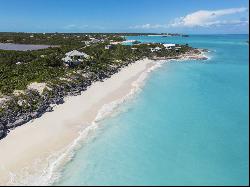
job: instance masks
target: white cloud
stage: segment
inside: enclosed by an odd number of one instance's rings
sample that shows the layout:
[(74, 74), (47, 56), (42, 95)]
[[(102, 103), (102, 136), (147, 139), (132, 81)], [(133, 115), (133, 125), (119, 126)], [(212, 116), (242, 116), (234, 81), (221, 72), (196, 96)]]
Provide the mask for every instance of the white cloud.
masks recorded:
[(70, 25), (67, 25), (63, 28), (67, 30), (79, 29), (83, 29), (88, 27), (88, 25), (81, 25), (81, 26), (73, 24), (68, 24)]
[(231, 26), (245, 26), (249, 24), (249, 21), (247, 20), (224, 20), (220, 21), (216, 21), (212, 23), (210, 23), (214, 26), (226, 26), (224, 25)]
[(196, 26), (202, 27), (217, 26), (231, 24), (237, 24), (235, 25), (243, 24), (247, 24), (248, 22), (249, 21), (235, 20), (220, 20), (221, 17), (228, 15), (240, 13), (248, 11), (248, 9), (244, 7), (240, 8), (223, 9), (219, 10), (200, 10), (187, 15), (186, 16), (175, 19), (172, 23), (169, 24), (169, 26), (174, 27), (198, 27)]
[(130, 29), (152, 29), (167, 28), (168, 26), (168, 25), (154, 24), (148, 24), (150, 23), (142, 25), (131, 26)]
[(64, 26), (63, 29), (69, 31), (84, 31), (93, 29), (97, 30), (96, 29), (100, 30), (104, 30), (105, 28), (106, 27), (95, 25), (82, 25), (71, 24)]
[(244, 26), (249, 25), (249, 23), (248, 19), (232, 19), (222, 19), (224, 15), (225, 16), (235, 14), (243, 13), (248, 11), (248, 8), (244, 7), (239, 8), (222, 9), (218, 10), (200, 10), (189, 14), (183, 17), (177, 18), (168, 24), (151, 24), (147, 23), (147, 24), (132, 26), (128, 28), (133, 29), (160, 29), (174, 27), (187, 27), (191, 28), (196, 27), (207, 27), (216, 26), (216, 27), (229, 25), (232, 26)]

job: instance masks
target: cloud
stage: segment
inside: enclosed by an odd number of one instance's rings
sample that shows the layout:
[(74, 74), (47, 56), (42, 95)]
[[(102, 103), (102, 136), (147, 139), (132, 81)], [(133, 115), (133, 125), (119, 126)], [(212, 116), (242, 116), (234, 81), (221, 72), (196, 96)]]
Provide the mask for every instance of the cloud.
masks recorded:
[(152, 29), (167, 28), (168, 26), (169, 25), (155, 24), (151, 24), (147, 23), (149, 24), (138, 25), (129, 27), (131, 29)]
[(220, 20), (219, 18), (223, 17), (223, 16), (241, 13), (249, 11), (248, 10), (248, 8), (242, 7), (240, 8), (235, 8), (216, 10), (200, 10), (187, 15), (183, 17), (177, 18), (168, 25), (171, 27), (208, 27), (213, 26), (230, 25), (234, 24), (239, 25), (244, 24), (248, 24), (248, 20)]
[(248, 8), (244, 7), (239, 8), (222, 9), (218, 10), (201, 10), (185, 15), (187, 16), (177, 18), (172, 21), (168, 24), (148, 24), (150, 23), (139, 25), (128, 27), (131, 29), (143, 29), (147, 30), (152, 29), (163, 29), (177, 27), (185, 27), (189, 28), (198, 27), (209, 27), (213, 26), (217, 27), (224, 26), (245, 26), (249, 25), (249, 21), (247, 18), (243, 19), (220, 19), (224, 16), (236, 14), (243, 13), (248, 11)]
[(69, 30), (75, 30), (84, 29), (88, 27), (88, 25), (79, 25), (81, 26), (73, 24), (69, 24), (69, 25), (64, 26), (64, 29)]
[(64, 30), (73, 31), (84, 31), (93, 29), (104, 30), (105, 28), (106, 27), (95, 25), (82, 25), (70, 24), (63, 27)]
[(73, 24), (69, 24), (71, 25), (67, 25), (63, 28), (68, 29), (75, 28), (77, 26)]
[(249, 24), (249, 21), (247, 20), (224, 20), (220, 21), (215, 21), (212, 23), (211, 24), (211, 25), (219, 27), (217, 26), (245, 26)]

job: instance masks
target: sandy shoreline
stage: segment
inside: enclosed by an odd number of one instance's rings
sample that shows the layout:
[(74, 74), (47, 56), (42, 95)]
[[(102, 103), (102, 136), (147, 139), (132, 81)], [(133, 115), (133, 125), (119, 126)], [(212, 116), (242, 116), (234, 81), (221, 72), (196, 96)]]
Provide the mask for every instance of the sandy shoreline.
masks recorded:
[(9, 184), (7, 185), (16, 184), (38, 184), (34, 181), (34, 176), (27, 182), (27, 177), (39, 168), (41, 172), (36, 175), (43, 175), (43, 169), (47, 168), (49, 163), (48, 158), (52, 155), (59, 152), (71, 144), (78, 137), (81, 130), (88, 127), (95, 119), (100, 109), (105, 105), (117, 100), (121, 99), (128, 94), (134, 86), (132, 85), (140, 76), (144, 72), (154, 65), (153, 61), (148, 59), (136, 62), (123, 69), (118, 73), (103, 82), (94, 83), (89, 89), (78, 96), (65, 98), (66, 103), (55, 107), (53, 112), (44, 114), (42, 117), (35, 120), (15, 129), (14, 131), (10, 132), (6, 138), (0, 141), (0, 161), (0, 185)]

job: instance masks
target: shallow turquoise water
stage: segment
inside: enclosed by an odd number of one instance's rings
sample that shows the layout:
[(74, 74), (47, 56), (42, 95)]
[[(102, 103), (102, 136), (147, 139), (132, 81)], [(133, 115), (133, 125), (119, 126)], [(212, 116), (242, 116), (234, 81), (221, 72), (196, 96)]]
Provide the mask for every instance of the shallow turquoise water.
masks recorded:
[[(246, 185), (250, 182), (248, 177), (249, 163), (249, 122), (248, 117), (249, 71), (248, 44), (246, 44), (249, 35), (213, 35), (199, 36), (195, 35), (188, 38), (174, 37), (170, 38), (152, 37), (137, 37), (141, 41), (146, 42), (150, 41), (161, 42), (188, 43), (193, 46), (207, 48), (213, 51), (209, 55), (213, 58), (205, 63), (192, 61), (166, 63), (159, 69), (151, 73), (143, 90), (131, 101), (122, 106), (120, 114), (102, 122), (101, 126), (77, 152), (74, 158), (64, 169), (61, 180), (56, 185)], [(133, 40), (135, 37), (128, 37)]]

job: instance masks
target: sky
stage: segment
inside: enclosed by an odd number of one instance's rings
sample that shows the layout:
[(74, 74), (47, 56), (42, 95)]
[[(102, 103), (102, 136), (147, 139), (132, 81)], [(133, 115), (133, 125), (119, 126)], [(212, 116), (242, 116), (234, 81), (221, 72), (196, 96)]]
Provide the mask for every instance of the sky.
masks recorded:
[(191, 34), (242, 34), (249, 33), (249, 4), (248, 0), (0, 0), (0, 32), (160, 32), (171, 32)]

